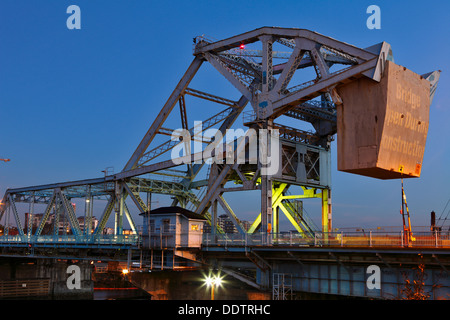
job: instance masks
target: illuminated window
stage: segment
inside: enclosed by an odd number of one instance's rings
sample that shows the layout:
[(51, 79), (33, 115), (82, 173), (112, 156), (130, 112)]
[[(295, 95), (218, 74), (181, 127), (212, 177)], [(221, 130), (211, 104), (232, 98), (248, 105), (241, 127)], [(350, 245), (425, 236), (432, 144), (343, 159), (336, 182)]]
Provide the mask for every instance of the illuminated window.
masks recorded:
[(162, 220), (163, 228), (163, 232), (170, 232), (170, 219), (164, 219)]
[(197, 224), (191, 224), (191, 230), (194, 231), (198, 231), (199, 229), (199, 225)]

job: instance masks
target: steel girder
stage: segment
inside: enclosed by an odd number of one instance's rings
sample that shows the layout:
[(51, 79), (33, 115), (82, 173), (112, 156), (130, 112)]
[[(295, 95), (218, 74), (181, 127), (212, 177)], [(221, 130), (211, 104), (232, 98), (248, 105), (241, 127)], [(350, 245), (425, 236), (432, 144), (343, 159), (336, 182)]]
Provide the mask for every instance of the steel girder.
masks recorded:
[[(389, 44), (385, 43), (362, 49), (308, 30), (290, 28), (264, 27), (215, 42), (202, 37), (195, 38), (194, 59), (166, 102), (121, 172), (99, 178), (7, 190), (0, 211), (2, 217), (6, 208), (13, 208), (14, 202), (47, 203), (46, 215), (56, 203), (56, 198), (104, 198), (108, 200), (96, 231), (100, 233), (112, 212), (116, 211), (116, 232), (121, 232), (121, 220), (123, 215), (131, 217), (124, 200), (129, 196), (139, 211), (149, 210), (149, 206), (141, 199), (140, 192), (169, 194), (175, 197), (174, 204), (190, 202), (196, 212), (206, 215), (215, 229), (218, 203), (238, 226), (238, 230), (244, 232), (237, 215), (223, 197), (225, 191), (260, 190), (262, 207), (259, 228), (266, 233), (274, 222), (273, 230), (277, 230), (277, 214), (272, 212), (273, 204), (294, 220), (296, 215), (287, 194), (276, 187), (281, 183), (300, 185), (305, 191), (314, 190), (315, 196), (322, 199), (322, 228), (326, 233), (331, 227), (331, 201), (329, 184), (312, 184), (301, 179), (287, 180), (262, 174), (262, 165), (215, 163), (210, 166), (206, 179), (195, 180), (206, 162), (203, 151), (218, 146), (222, 141), (205, 140), (201, 135), (214, 126), (219, 126), (218, 131), (223, 135), (235, 122), (250, 101), (252, 109), (251, 119), (245, 123), (250, 128), (269, 130), (279, 130), (283, 139), (303, 145), (285, 155), (294, 172), (300, 172), (303, 166), (293, 166), (291, 161), (295, 156), (301, 162), (309, 153), (298, 152), (310, 146), (329, 153), (329, 144), (336, 131), (336, 106), (342, 102), (334, 87), (364, 76), (379, 82), (386, 60), (393, 60)], [(237, 101), (188, 87), (204, 62), (208, 62), (240, 92), (241, 98)], [(203, 146), (202, 151), (189, 154), (176, 159), (162, 160), (162, 156), (182, 142), (170, 139), (160, 144), (156, 138), (172, 135), (175, 130), (165, 123), (178, 103), (179, 128), (189, 131), (193, 143), (200, 142)], [(202, 132), (188, 124), (189, 105), (185, 99), (186, 95), (208, 101), (225, 108), (204, 121)], [(317, 132), (306, 132), (275, 122), (283, 115), (311, 123)], [(175, 179), (171, 182), (140, 178), (135, 178), (150, 173), (165, 175)], [(308, 68), (314, 69), (315, 78), (299, 81), (297, 73)], [(431, 81), (437, 79), (439, 74), (431, 73), (423, 76)], [(312, 160), (309, 172), (315, 169), (320, 157)], [(225, 185), (230, 181), (237, 182), (241, 186), (229, 187)], [(240, 46), (260, 46), (256, 51)], [(181, 164), (187, 165), (185, 170), (174, 169)], [(275, 51), (274, 46), (282, 46), (285, 51)], [(306, 224), (302, 230), (311, 233)], [(194, 189), (201, 189), (202, 193), (195, 194)], [(281, 193), (274, 198), (277, 189)], [(208, 214), (211, 207), (213, 215)], [(299, 227), (301, 222), (295, 220)]]
[[(332, 135), (336, 133), (336, 113), (335, 104), (342, 103), (334, 88), (341, 83), (355, 79), (365, 73), (378, 81), (380, 74), (375, 71), (379, 66), (379, 55), (306, 30), (265, 27), (213, 43), (202, 37), (197, 38), (194, 55), (203, 57), (221, 74), (246, 98), (250, 101), (253, 109), (253, 119), (248, 120), (246, 125), (268, 130), (279, 129), (283, 138), (292, 141), (301, 141), (307, 145), (320, 146), (328, 150)], [(225, 165), (214, 177), (214, 182), (209, 186), (205, 196), (196, 211), (201, 213), (212, 205), (215, 210), (218, 202), (234, 222), (234, 213), (222, 197), (227, 181), (234, 176), (238, 176), (243, 185), (232, 190), (261, 189), (261, 215), (254, 221), (252, 232), (257, 224), (262, 232), (278, 231), (277, 211), (279, 207), (286, 215), (292, 215), (287, 209), (273, 198), (273, 186), (280, 177), (261, 175), (260, 167), (253, 172), (256, 183), (252, 185), (242, 176), (242, 166)], [(285, 115), (312, 123), (317, 133), (310, 133), (273, 122), (282, 115)], [(331, 211), (329, 186), (327, 182), (321, 191), (325, 232), (331, 227)], [(313, 66), (317, 78), (298, 84), (292, 85), (296, 71)], [(283, 150), (284, 158), (283, 165), (290, 165), (295, 177), (299, 168), (297, 161), (294, 167), (290, 160), (295, 157), (299, 147), (294, 147), (293, 151)], [(276, 65), (273, 60), (280, 56), (273, 50), (275, 41), (292, 50), (289, 54), (283, 53), (282, 58), (286, 60)], [(243, 46), (259, 43), (262, 49), (247, 54)], [(318, 156), (309, 170), (317, 173), (316, 164), (320, 161)], [(333, 72), (329, 69), (337, 63), (345, 67)], [(300, 163), (308, 159), (310, 154), (304, 152)], [(292, 183), (306, 185), (307, 179), (299, 183), (298, 178)], [(322, 97), (322, 101), (312, 100), (317, 97)]]
[[(94, 201), (107, 201), (95, 233), (100, 235), (114, 210), (116, 219), (115, 228), (115, 234), (121, 234), (124, 215), (127, 219), (133, 232), (137, 233), (137, 227), (124, 200), (129, 196), (140, 212), (148, 211), (148, 205), (141, 198), (140, 193), (157, 193), (188, 198), (195, 202), (195, 195), (182, 184), (174, 182), (161, 180), (140, 178), (130, 178), (125, 180), (117, 181), (100, 182), (96, 180), (75, 181), (71, 183), (65, 183), (14, 189), (8, 189), (0, 207), (0, 219), (10, 220), (9, 215), (13, 214), (15, 225), (20, 235), (24, 235), (24, 231), (30, 236), (40, 236), (51, 214), (53, 210), (55, 226), (61, 214), (68, 218), (72, 234), (77, 235), (82, 234), (77, 218), (71, 203), (72, 199), (81, 199), (86, 201), (85, 219), (92, 219), (92, 205)], [(16, 206), (17, 202), (26, 203), (30, 205), (29, 215), (33, 213), (32, 205), (39, 204), (46, 206), (38, 227), (32, 235), (28, 224), (28, 231), (22, 227), (23, 223), (19, 216)]]
[[(202, 37), (194, 50), (194, 59), (127, 163), (122, 172), (102, 178), (76, 181), (8, 190), (3, 202), (2, 216), (6, 207), (13, 206), (15, 201), (33, 203), (47, 203), (47, 208), (43, 216), (47, 216), (58, 201), (62, 203), (62, 207), (70, 217), (75, 232), (79, 232), (67, 202), (73, 198), (108, 199), (96, 232), (101, 232), (112, 212), (116, 213), (115, 231), (120, 234), (123, 214), (132, 220), (124, 200), (129, 196), (140, 212), (149, 209), (140, 196), (139, 192), (170, 194), (176, 197), (176, 202), (192, 202), (195, 210), (210, 217), (208, 210), (212, 203), (219, 204), (238, 226), (239, 231), (243, 232), (243, 228), (239, 226), (239, 220), (222, 195), (226, 191), (262, 189), (263, 200), (271, 193), (272, 180), (262, 175), (260, 166), (253, 166), (249, 172), (247, 165), (212, 165), (207, 177), (210, 182), (194, 181), (204, 164), (204, 158), (199, 163), (197, 153), (183, 158), (198, 161), (188, 165), (186, 170), (176, 172), (178, 182), (167, 183), (153, 179), (134, 179), (144, 174), (157, 173), (174, 177), (174, 172), (167, 172), (177, 166), (172, 159), (161, 161), (161, 157), (179, 143), (171, 139), (152, 147), (156, 136), (172, 135), (173, 130), (166, 127), (165, 123), (177, 103), (179, 104), (180, 128), (187, 129), (195, 140), (195, 128), (188, 129), (188, 106), (185, 100), (185, 94), (227, 107), (205, 120), (202, 133), (217, 124), (222, 135), (233, 125), (249, 101), (252, 105), (256, 120), (270, 120), (269, 124), (257, 123), (256, 128), (276, 128), (282, 132), (284, 138), (312, 144), (324, 143), (321, 136), (272, 123), (275, 117), (285, 114), (298, 118), (300, 113), (304, 120), (334, 121), (333, 108), (305, 104), (305, 97), (299, 95), (307, 86), (288, 88), (296, 70), (314, 66), (320, 81), (316, 81), (315, 86), (321, 85), (322, 91), (324, 82), (337, 75), (328, 73), (329, 66), (336, 64), (359, 68), (350, 74), (354, 76), (373, 67), (366, 62), (376, 60), (376, 55), (363, 50), (305, 30), (272, 28), (261, 28), (248, 33), (214, 43), (208, 43)], [(187, 87), (205, 60), (212, 64), (243, 96), (237, 101)], [(262, 49), (252, 53), (237, 49), (241, 43), (247, 43), (262, 42)], [(281, 44), (292, 52), (277, 53), (273, 51), (274, 41)], [(242, 187), (226, 188), (225, 185), (229, 178), (241, 181)], [(207, 190), (202, 198), (198, 198), (192, 191), (199, 187)], [(217, 146), (221, 141), (203, 141), (207, 148)], [(263, 214), (264, 230), (272, 219)], [(273, 64), (274, 59), (285, 59), (281, 64)], [(323, 94), (318, 88), (310, 97)], [(347, 75), (339, 74), (339, 82)], [(263, 211), (268, 207), (263, 204)], [(251, 171), (251, 177), (246, 176)]]

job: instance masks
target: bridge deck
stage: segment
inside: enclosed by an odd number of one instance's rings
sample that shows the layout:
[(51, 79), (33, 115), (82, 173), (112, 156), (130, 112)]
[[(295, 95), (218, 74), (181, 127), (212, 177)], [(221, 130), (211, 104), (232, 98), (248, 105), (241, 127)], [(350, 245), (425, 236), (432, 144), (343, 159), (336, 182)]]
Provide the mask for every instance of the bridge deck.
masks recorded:
[(213, 246), (238, 247), (257, 246), (308, 246), (322, 247), (326, 246), (357, 247), (393, 247), (402, 248), (406, 247), (419, 248), (450, 248), (450, 231), (445, 232), (432, 231), (415, 233), (410, 237), (406, 236), (403, 232), (346, 232), (316, 233), (314, 237), (304, 237), (300, 234), (296, 232), (283, 233), (279, 234), (220, 234), (214, 235), (208, 234), (204, 234), (203, 245), (205, 248)]
[(118, 248), (116, 249), (133, 247), (138, 245), (140, 240), (138, 235), (44, 235), (38, 236), (16, 235), (12, 236), (0, 236), (0, 247), (25, 247), (29, 246), (38, 247), (68, 247), (99, 248), (103, 247), (106, 248)]
[[(206, 250), (211, 247), (246, 247), (263, 246), (318, 247), (381, 247), (404, 248), (450, 248), (450, 231), (441, 232), (437, 231), (417, 232), (409, 237), (401, 232), (337, 232), (325, 233), (317, 232), (314, 237), (307, 237), (297, 232), (276, 233), (230, 234), (214, 234), (204, 233), (202, 247)], [(141, 243), (141, 235), (43, 235), (39, 236), (17, 235), (8, 235), (0, 236), (0, 247), (19, 247), (31, 245), (35, 246), (68, 247), (80, 246), (87, 247), (108, 247), (115, 246), (138, 247)], [(166, 241), (162, 241), (161, 244), (173, 243), (167, 240), (175, 237), (172, 232), (163, 233), (157, 235)]]

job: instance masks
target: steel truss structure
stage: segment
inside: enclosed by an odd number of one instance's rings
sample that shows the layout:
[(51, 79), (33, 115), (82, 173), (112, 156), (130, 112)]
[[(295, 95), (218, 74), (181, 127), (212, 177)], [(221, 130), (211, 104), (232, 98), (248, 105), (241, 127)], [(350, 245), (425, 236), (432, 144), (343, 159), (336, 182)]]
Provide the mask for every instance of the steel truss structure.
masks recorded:
[[(271, 235), (279, 232), (279, 214), (283, 213), (304, 237), (313, 237), (317, 231), (326, 233), (331, 230), (331, 201), (330, 144), (336, 131), (336, 106), (343, 103), (335, 88), (364, 76), (380, 82), (386, 60), (393, 60), (390, 44), (383, 43), (364, 49), (303, 29), (264, 27), (219, 41), (210, 41), (204, 36), (194, 38), (193, 60), (121, 172), (100, 178), (7, 190), (2, 201), (0, 217), (12, 214), (21, 236), (26, 234), (15, 204), (19, 202), (30, 203), (30, 214), (35, 203), (45, 204), (46, 208), (40, 226), (33, 235), (40, 235), (46, 220), (53, 210), (55, 217), (67, 216), (73, 235), (87, 235), (89, 227), (81, 230), (70, 202), (75, 198), (85, 199), (85, 224), (89, 225), (93, 214), (92, 203), (99, 198), (107, 201), (94, 234), (99, 236), (110, 217), (114, 216), (116, 235), (122, 235), (124, 215), (135, 233), (136, 226), (125, 200), (129, 197), (140, 213), (150, 210), (151, 194), (165, 194), (173, 196), (173, 204), (188, 208), (207, 217), (213, 233), (222, 232), (217, 226), (218, 206), (228, 215), (242, 234), (260, 232), (267, 235), (264, 242), (271, 244)], [(208, 64), (228, 81), (241, 96), (237, 99), (230, 99), (189, 86), (203, 64)], [(247, 231), (242, 224), (236, 209), (225, 200), (224, 193), (257, 190), (260, 194), (260, 211)], [(213, 105), (203, 111), (217, 108), (218, 112), (201, 121), (201, 125), (190, 126), (188, 121), (189, 109), (188, 97)], [(310, 198), (320, 198), (322, 210), (322, 231), (317, 229), (295, 202)], [(245, 136), (230, 142), (222, 139), (241, 116), (247, 129)], [(254, 133), (258, 142), (256, 162), (246, 156), (244, 161), (239, 161), (239, 151), (249, 155), (252, 138), (249, 132)], [(286, 119), (299, 120), (311, 124), (314, 132), (300, 130), (283, 123)], [(147, 178), (147, 174), (170, 176), (171, 181)], [(269, 160), (277, 162), (279, 166), (273, 173), (268, 166)], [(290, 194), (292, 186), (299, 186), (303, 194)], [(217, 139), (205, 134), (214, 127)], [(174, 150), (182, 149), (186, 152), (173, 158)], [(200, 175), (202, 169), (207, 171), (206, 177)], [(195, 152), (190, 152), (193, 143)]]

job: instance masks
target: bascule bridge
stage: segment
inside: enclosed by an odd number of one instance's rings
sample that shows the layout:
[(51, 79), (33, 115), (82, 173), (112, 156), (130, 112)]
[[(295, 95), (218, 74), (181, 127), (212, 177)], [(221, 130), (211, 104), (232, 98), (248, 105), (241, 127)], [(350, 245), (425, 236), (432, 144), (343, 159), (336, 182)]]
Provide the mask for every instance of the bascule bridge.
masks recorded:
[[(6, 190), (2, 201), (0, 217), (16, 225), (17, 235), (10, 234), (7, 226), (0, 242), (4, 255), (49, 257), (49, 252), (60, 258), (106, 259), (133, 260), (133, 252), (140, 252), (141, 267), (156, 253), (162, 259), (159, 267), (175, 268), (178, 260), (187, 259), (189, 265), (214, 265), (259, 289), (280, 288), (279, 275), (289, 274), (299, 279), (291, 285), (292, 290), (367, 296), (367, 291), (361, 290), (365, 280), (357, 280), (362, 264), (377, 263), (391, 270), (406, 264), (415, 265), (413, 255), (428, 254), (427, 262), (436, 278), (449, 267), (448, 248), (450, 244), (448, 236), (431, 232), (413, 237), (406, 229), (397, 234), (346, 234), (332, 232), (331, 141), (337, 140), (338, 170), (377, 179), (401, 179), (420, 177), (429, 123), (429, 112), (441, 71), (434, 71), (420, 75), (396, 63), (391, 46), (384, 42), (364, 49), (305, 29), (264, 27), (221, 40), (201, 36), (193, 38), (193, 59), (126, 164), (120, 172), (102, 177)], [(211, 231), (203, 234), (203, 246), (192, 248), (171, 248), (162, 246), (163, 228), (158, 230), (161, 237), (158, 246), (142, 245), (136, 212), (146, 215), (148, 223), (142, 227), (151, 240), (151, 230), (152, 194), (170, 195), (173, 207), (189, 211), (205, 221)], [(226, 195), (247, 193), (258, 194), (254, 215), (247, 227), (240, 215), (240, 201), (230, 201)], [(33, 229), (30, 223), (24, 224), (23, 215), (18, 208), (19, 203), (26, 204), (28, 217), (32, 217), (38, 205), (45, 207), (39, 225)], [(305, 212), (303, 203), (320, 200), (320, 226)], [(238, 230), (234, 235), (226, 234), (217, 222), (222, 211)], [(71, 201), (78, 200), (84, 204), (84, 224), (81, 228)], [(44, 227), (51, 217), (55, 222), (66, 221), (68, 226), (62, 234), (57, 226), (46, 232)], [(292, 233), (281, 232), (280, 221), (283, 215), (292, 226)], [(398, 271), (388, 271), (389, 283), (399, 283)], [(239, 273), (239, 269), (253, 270), (255, 276), (251, 280)], [(107, 236), (103, 230), (113, 218), (113, 233)], [(224, 82), (232, 86), (221, 91), (211, 84)], [(94, 204), (104, 203), (102, 211), (94, 215)], [(125, 218), (132, 232), (124, 234)], [(92, 225), (94, 216), (99, 217), (97, 226)], [(448, 276), (443, 287), (448, 290)], [(375, 296), (386, 297), (378, 291)]]

